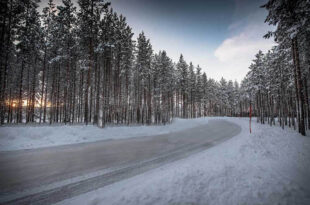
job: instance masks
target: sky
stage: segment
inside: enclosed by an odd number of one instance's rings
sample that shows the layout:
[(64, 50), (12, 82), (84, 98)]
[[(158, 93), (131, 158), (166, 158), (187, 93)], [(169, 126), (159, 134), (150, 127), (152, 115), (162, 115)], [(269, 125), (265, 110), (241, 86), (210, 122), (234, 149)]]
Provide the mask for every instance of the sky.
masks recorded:
[(249, 66), (258, 50), (265, 52), (275, 44), (272, 39), (265, 39), (261, 37), (273, 28), (264, 23), (267, 13), (264, 8), (259, 8), (268, 0), (159, 0), (110, 0), (112, 8), (119, 14), (125, 16), (129, 25), (131, 26), (136, 38), (140, 32), (144, 31), (145, 35), (150, 39), (154, 52), (164, 49), (174, 62), (178, 61), (180, 54), (182, 54), (187, 62), (191, 62), (195, 65), (199, 64), (202, 70), (206, 72), (207, 76), (219, 80), (223, 77), (229, 80), (236, 80), (240, 82), (246, 74)]
[(199, 64), (208, 76), (218, 80), (222, 77), (227, 79), (241, 81), (246, 74), (249, 66), (256, 53), (260, 50), (265, 52), (275, 44), (272, 39), (267, 40), (262, 37), (269, 30), (273, 29), (264, 22), (267, 12), (261, 7), (267, 0), (163, 0), (112, 0), (111, 4), (115, 11), (124, 15), (136, 36), (143, 30), (148, 38), (150, 38), (154, 51), (166, 50), (168, 55), (177, 63), (181, 52), (187, 62), (192, 61), (195, 66)]

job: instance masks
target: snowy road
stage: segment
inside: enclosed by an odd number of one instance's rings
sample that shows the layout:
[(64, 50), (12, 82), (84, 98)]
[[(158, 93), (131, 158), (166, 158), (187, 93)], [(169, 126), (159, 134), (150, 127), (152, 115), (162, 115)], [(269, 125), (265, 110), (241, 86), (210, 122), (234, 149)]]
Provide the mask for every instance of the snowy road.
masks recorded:
[(109, 140), (98, 142), (62, 146), (30, 150), (6, 152), (0, 152), (0, 161), (1, 165), (0, 170), (0, 204), (4, 203), (13, 204), (51, 204), (104, 186), (121, 180), (185, 157), (189, 155), (206, 149), (232, 137), (238, 134), (241, 130), (240, 126), (224, 120), (210, 120), (208, 124), (185, 130), (185, 131), (155, 136), (133, 138), (118, 140)]

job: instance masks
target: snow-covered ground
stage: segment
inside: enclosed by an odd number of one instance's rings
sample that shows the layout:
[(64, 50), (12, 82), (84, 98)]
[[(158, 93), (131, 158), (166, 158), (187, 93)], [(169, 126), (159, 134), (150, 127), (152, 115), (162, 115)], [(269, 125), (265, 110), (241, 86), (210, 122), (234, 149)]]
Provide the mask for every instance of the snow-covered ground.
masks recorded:
[(147, 136), (163, 134), (180, 131), (204, 124), (207, 124), (208, 118), (186, 119), (177, 119), (179, 118), (173, 120), (172, 124), (169, 124), (165, 126), (132, 126), (108, 127), (103, 129), (96, 126), (75, 125), (73, 126), (18, 126), (0, 127), (0, 151), (4, 151), (28, 149), (73, 144), (112, 139), (122, 139), (126, 138)]
[(240, 134), (225, 142), (193, 156), (150, 171), (126, 180), (121, 181), (88, 193), (61, 202), (58, 204), (86, 205), (127, 204), (131, 205), (146, 204), (261, 204), (310, 204), (310, 136), (304, 137), (289, 128), (283, 130), (278, 127), (271, 127), (254, 123), (252, 124), (253, 132), (249, 135), (247, 119), (224, 118), (240, 125), (243, 129)]
[[(293, 130), (289, 128), (272, 127), (258, 124), (252, 121), (252, 134), (249, 134), (249, 123), (247, 118), (222, 118), (242, 126), (242, 132), (231, 139), (200, 153), (139, 175), (75, 197), (61, 202), (58, 204), (82, 204), (98, 205), (113, 204), (130, 204), (134, 205), (143, 204), (297, 204), (310, 204), (310, 135), (303, 137)], [(40, 126), (36, 127), (16, 126), (0, 128), (0, 151), (26, 149), (96, 141), (110, 139), (120, 139), (132, 137), (148, 136), (180, 131), (207, 123), (210, 118), (189, 119), (176, 119), (172, 124), (165, 126), (143, 126), (121, 127), (110, 127), (103, 129), (92, 126)]]

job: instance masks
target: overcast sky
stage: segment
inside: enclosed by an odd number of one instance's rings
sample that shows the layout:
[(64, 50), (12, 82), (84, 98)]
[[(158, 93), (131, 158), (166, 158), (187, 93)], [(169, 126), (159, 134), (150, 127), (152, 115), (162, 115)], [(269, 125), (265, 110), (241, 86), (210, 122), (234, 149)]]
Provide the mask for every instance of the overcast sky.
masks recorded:
[(259, 49), (265, 52), (275, 44), (272, 39), (266, 40), (261, 37), (271, 28), (264, 21), (267, 13), (264, 9), (258, 8), (268, 0), (111, 0), (111, 5), (116, 12), (124, 15), (127, 19), (128, 23), (132, 28), (136, 38), (141, 31), (144, 31), (146, 36), (150, 38), (154, 51), (166, 50), (168, 55), (177, 63), (181, 52), (187, 62), (192, 61), (195, 65), (199, 64), (209, 77), (219, 80), (222, 76), (227, 79), (236, 80), (241, 81), (245, 75), (252, 60)]

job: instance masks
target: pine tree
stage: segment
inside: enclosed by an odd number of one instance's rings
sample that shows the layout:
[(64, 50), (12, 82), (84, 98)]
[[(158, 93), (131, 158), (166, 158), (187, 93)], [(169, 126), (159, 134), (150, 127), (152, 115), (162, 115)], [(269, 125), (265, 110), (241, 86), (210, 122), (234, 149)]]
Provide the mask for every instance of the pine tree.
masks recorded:
[(151, 68), (152, 48), (150, 42), (145, 36), (143, 32), (139, 36), (137, 40), (137, 44), (136, 75), (135, 79), (136, 81), (136, 100), (137, 118), (137, 122), (143, 124), (145, 123), (149, 124), (151, 119), (150, 112), (151, 112), (150, 107), (151, 100), (148, 96), (151, 92)]
[(188, 77), (189, 75), (188, 66), (184, 59), (182, 53), (177, 64), (177, 70), (179, 74), (179, 88), (181, 96), (182, 109), (182, 116), (183, 118), (187, 118), (188, 116), (188, 87), (189, 81)]
[(198, 110), (198, 116), (195, 117), (200, 117), (202, 116), (202, 112), (203, 108), (202, 109), (203, 95), (203, 76), (201, 74), (201, 69), (198, 64), (198, 66), (196, 68), (196, 88), (195, 86), (196, 94), (196, 98), (195, 100), (197, 104)]
[(61, 26), (58, 31), (63, 34), (60, 39), (60, 42), (62, 46), (63, 63), (65, 70), (64, 74), (65, 78), (63, 82), (64, 84), (64, 97), (63, 102), (64, 120), (63, 118), (64, 123), (70, 122), (71, 117), (70, 116), (70, 111), (72, 96), (71, 97), (73, 87), (72, 78), (75, 75), (71, 74), (74, 72), (72, 68), (74, 66), (72, 60), (75, 50), (76, 45), (75, 38), (76, 32), (75, 34), (76, 22), (76, 8), (70, 0), (62, 0), (63, 6), (59, 6), (56, 8), (60, 11), (57, 16), (57, 20)]
[(96, 35), (95, 35), (97, 30), (96, 26), (97, 26), (103, 12), (105, 12), (110, 3), (104, 3), (103, 0), (79, 0), (78, 3), (80, 7), (80, 10), (78, 14), (79, 18), (79, 24), (81, 31), (80, 30), (81, 40), (81, 45), (84, 49), (84, 51), (87, 56), (88, 66), (87, 71), (86, 81), (86, 85), (84, 97), (85, 97), (84, 102), (84, 121), (87, 125), (90, 119), (90, 114), (89, 109), (91, 105), (89, 105), (89, 95), (91, 84), (91, 78), (92, 72), (94, 65), (94, 46)]

